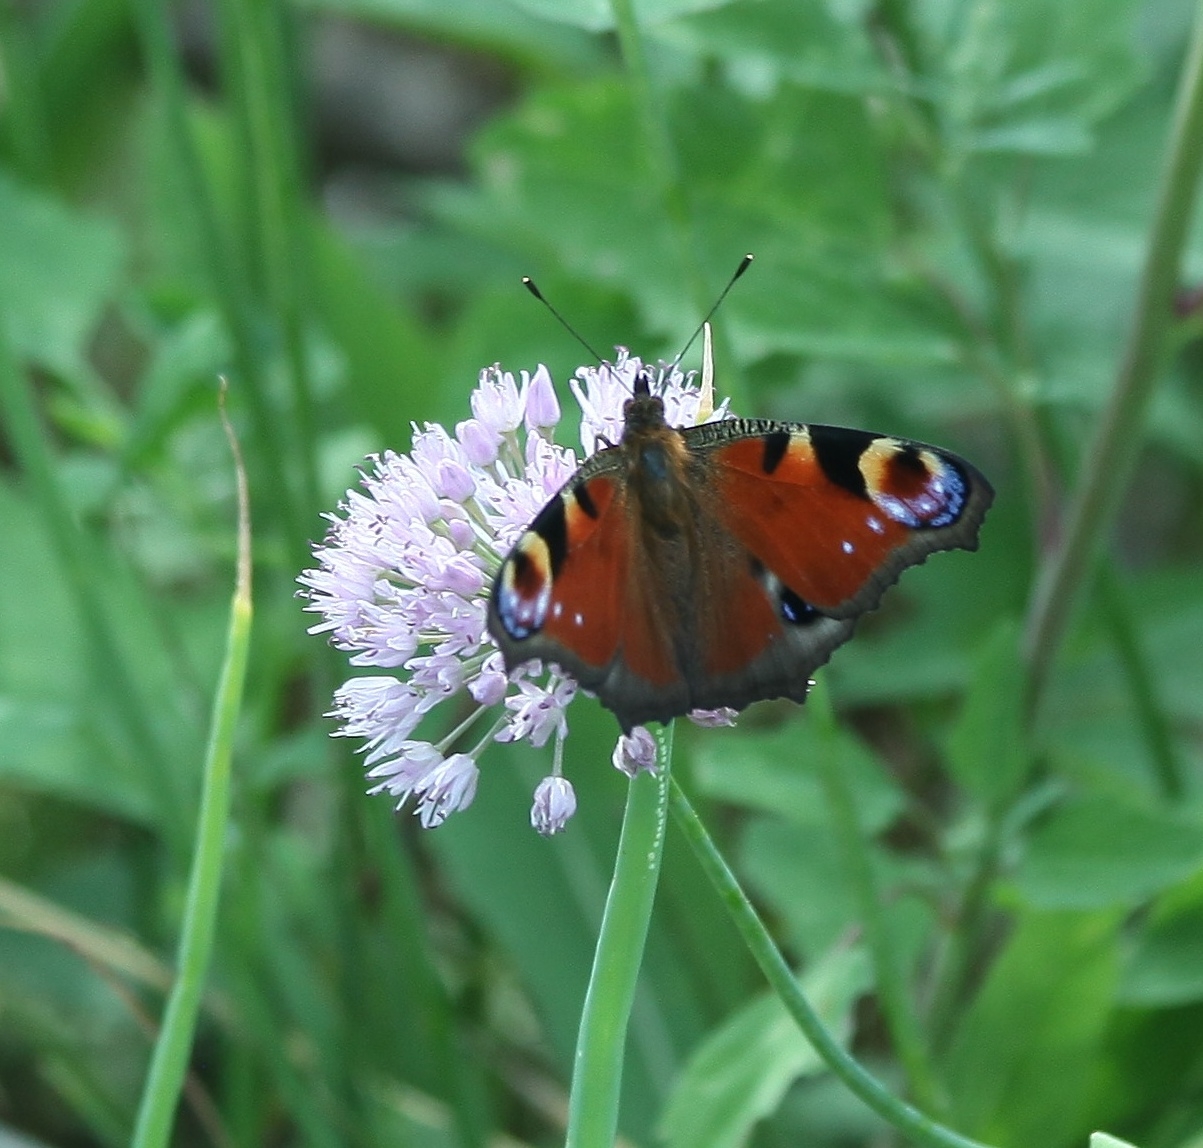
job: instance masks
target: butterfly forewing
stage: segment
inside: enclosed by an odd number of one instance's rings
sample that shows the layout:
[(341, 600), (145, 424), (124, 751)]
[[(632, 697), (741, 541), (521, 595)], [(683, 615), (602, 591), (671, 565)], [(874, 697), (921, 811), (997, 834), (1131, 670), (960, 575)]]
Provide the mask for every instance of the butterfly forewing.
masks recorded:
[(683, 431), (690, 448), (708, 458), (714, 495), (708, 504), (729, 532), (789, 591), (806, 605), (830, 617), (851, 617), (873, 608), (901, 571), (938, 549), (976, 548), (977, 530), (993, 495), (988, 483), (972, 466), (948, 452), (921, 444), (844, 428), (776, 424), (753, 420), (729, 420)]

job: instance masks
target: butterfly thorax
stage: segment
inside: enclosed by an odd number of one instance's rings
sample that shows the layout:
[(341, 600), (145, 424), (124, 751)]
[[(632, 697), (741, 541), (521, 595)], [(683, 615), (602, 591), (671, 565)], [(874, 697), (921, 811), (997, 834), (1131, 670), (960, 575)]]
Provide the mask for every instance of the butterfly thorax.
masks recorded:
[(692, 519), (693, 504), (688, 476), (689, 455), (680, 432), (667, 424), (662, 399), (637, 392), (624, 406), (624, 431), (619, 448), (623, 453), (629, 487), (638, 503), (643, 522), (661, 537), (674, 537), (689, 529)]

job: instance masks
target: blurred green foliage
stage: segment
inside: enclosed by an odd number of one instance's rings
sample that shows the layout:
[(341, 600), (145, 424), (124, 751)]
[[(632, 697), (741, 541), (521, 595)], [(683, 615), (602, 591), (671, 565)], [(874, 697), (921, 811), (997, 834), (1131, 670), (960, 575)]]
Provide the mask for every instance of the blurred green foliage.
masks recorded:
[[(179, 924), (208, 714), (233, 576), (233, 476), (215, 410), (216, 376), (225, 372), (250, 467), (256, 556), (256, 625), (215, 961), (177, 1143), (248, 1145), (557, 1143), (580, 1007), (617, 834), (623, 781), (608, 765), (615, 723), (588, 702), (576, 706), (567, 763), (581, 806), (567, 834), (545, 842), (527, 830), (531, 755), (502, 745), (489, 754), (476, 805), (427, 835), (363, 793), (360, 767), (322, 717), (345, 665), (306, 633), (293, 580), (364, 453), (407, 446), (411, 420), (461, 420), (480, 367), (549, 365), (563, 384), (581, 352), (516, 285), (529, 272), (593, 344), (673, 355), (746, 250), (758, 261), (719, 313), (719, 384), (743, 413), (871, 427), (958, 448), (990, 475), (999, 493), (976, 555), (948, 554), (908, 574), (826, 673), (841, 719), (838, 746), (933, 1080), (938, 1117), (997, 1146), (1080, 1144), (1101, 1125), (1147, 1148), (1203, 1145), (1203, 361), (1193, 283), (1151, 413), (1134, 482), (1034, 723), (1024, 713), (1023, 615), (1124, 345), (1192, 10), (1186, 0), (648, 0), (638, 5), (648, 77), (628, 67), (602, 0), (214, 0), (211, 67), (186, 70), (168, 9), (154, 0), (0, 0), (0, 369), (5, 381), (0, 492), (0, 1120), (49, 1144), (127, 1143)], [(623, 1129), (632, 1144), (865, 1144), (886, 1132), (831, 1081), (782, 1018), (680, 840), (671, 836), (629, 1049)], [(836, 1028), (890, 1081), (904, 1084), (863, 948), (858, 906), (817, 763), (825, 748), (801, 709), (766, 705), (731, 732), (680, 730), (677, 767)], [(458, 169), (376, 171), (368, 210), (339, 210), (324, 188), (314, 109), (313, 44), (340, 24), (454, 53), (468, 71), (504, 75), (504, 99), (472, 135)], [(18, 394), (34, 395), (39, 422), (22, 419)]]

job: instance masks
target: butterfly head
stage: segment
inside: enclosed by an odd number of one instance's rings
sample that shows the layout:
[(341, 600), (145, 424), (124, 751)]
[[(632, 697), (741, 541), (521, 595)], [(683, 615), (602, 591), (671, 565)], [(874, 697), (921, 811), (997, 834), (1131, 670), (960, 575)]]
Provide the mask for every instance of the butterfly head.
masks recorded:
[(633, 438), (653, 433), (666, 426), (665, 405), (662, 396), (652, 393), (652, 371), (642, 367), (636, 374), (633, 385), (632, 396), (623, 404), (624, 431), (623, 440), (628, 442)]

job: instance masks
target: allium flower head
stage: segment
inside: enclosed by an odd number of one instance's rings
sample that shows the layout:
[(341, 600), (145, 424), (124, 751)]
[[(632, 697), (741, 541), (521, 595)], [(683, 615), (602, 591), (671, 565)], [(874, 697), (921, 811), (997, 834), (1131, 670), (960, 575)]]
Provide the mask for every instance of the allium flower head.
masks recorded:
[[(299, 576), (306, 610), (321, 616), (309, 632), (324, 633), (365, 673), (351, 678), (336, 691), (332, 715), (341, 721), (340, 735), (360, 739), (373, 792), (388, 792), (400, 805), (412, 797), (422, 825), (432, 828), (473, 801), (479, 774), (478, 759), (490, 741), (527, 741), (539, 748), (555, 737), (558, 750), (567, 732), (566, 712), (578, 687), (555, 667), (530, 663), (507, 675), (500, 654), (485, 628), (491, 581), (520, 534), (577, 469), (582, 458), (551, 438), (562, 414), (547, 368), (517, 378), (496, 365), (483, 371), (471, 399), (472, 417), (456, 425), (454, 435), (437, 424), (415, 425), (410, 454), (385, 453), (370, 458), (359, 488), (349, 491), (314, 554), (316, 566)], [(580, 408), (580, 438), (585, 454), (622, 438), (622, 408), (644, 363), (619, 347), (615, 362), (579, 368), (569, 387)], [(558, 774), (559, 751), (555, 773), (537, 789), (531, 823), (544, 834), (560, 830), (576, 808), (572, 786)], [(678, 369), (663, 370), (659, 389), (670, 425), (694, 425), (701, 409), (699, 391)], [(458, 723), (436, 743), (413, 736), (424, 718), (441, 704), (458, 699)], [(706, 417), (726, 417), (725, 405)]]

